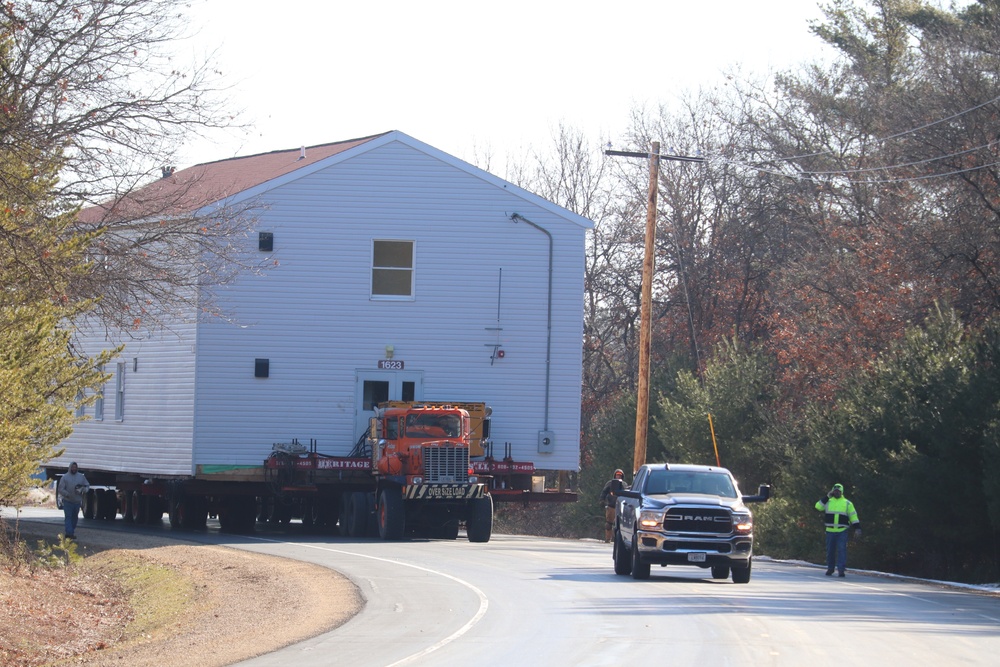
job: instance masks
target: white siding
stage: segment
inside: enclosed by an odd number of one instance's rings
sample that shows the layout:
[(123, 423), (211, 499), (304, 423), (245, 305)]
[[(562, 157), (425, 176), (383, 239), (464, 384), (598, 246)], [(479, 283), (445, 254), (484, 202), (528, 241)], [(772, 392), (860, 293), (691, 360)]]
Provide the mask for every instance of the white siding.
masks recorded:
[[(195, 325), (177, 323), (172, 331), (155, 334), (136, 333), (141, 338), (128, 340), (118, 361), (125, 365), (123, 419), (116, 422), (116, 363), (109, 364), (106, 369), (111, 376), (104, 389), (104, 421), (93, 421), (93, 405), (87, 408), (87, 420), (77, 425), (72, 435), (62, 443), (66, 450), (61, 461), (76, 460), (83, 469), (162, 475), (191, 475), (192, 457), (194, 362)], [(82, 335), (85, 347), (91, 353), (115, 347), (113, 343), (105, 341), (101, 331)]]

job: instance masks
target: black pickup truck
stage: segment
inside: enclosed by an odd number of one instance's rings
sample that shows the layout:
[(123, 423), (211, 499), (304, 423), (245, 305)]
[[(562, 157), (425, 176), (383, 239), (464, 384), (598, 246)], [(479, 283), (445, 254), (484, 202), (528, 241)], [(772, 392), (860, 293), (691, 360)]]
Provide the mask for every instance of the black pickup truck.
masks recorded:
[(691, 565), (711, 569), (713, 579), (727, 579), (731, 573), (733, 583), (748, 583), (751, 577), (753, 542), (753, 518), (745, 503), (766, 501), (770, 496), (770, 487), (762, 484), (756, 496), (742, 496), (731, 472), (724, 468), (689, 464), (648, 464), (640, 467), (629, 490), (618, 492), (613, 554), (615, 573), (639, 579), (649, 579), (651, 564)]

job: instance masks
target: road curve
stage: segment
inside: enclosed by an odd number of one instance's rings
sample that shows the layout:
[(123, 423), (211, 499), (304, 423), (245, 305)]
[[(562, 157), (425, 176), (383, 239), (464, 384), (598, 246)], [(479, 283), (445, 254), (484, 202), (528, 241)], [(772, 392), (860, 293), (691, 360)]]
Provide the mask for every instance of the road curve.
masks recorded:
[(369, 602), (364, 611), (346, 625), (320, 637), (241, 664), (256, 667), (345, 664), (369, 667), (469, 664), (488, 665), (619, 666), (633, 655), (670, 665), (847, 665), (890, 664), (903, 660), (915, 664), (994, 665), (1000, 652), (1000, 597), (917, 582), (851, 573), (845, 580), (825, 577), (821, 568), (757, 561), (750, 585), (707, 579), (708, 570), (682, 567), (656, 568), (648, 582), (613, 575), (609, 547), (601, 543), (496, 535), (489, 544), (437, 541), (386, 543), (374, 540), (349, 543), (335, 538), (278, 542), (242, 542), (236, 546), (331, 566), (355, 580)]
[(846, 579), (824, 577), (822, 568), (756, 561), (751, 583), (743, 585), (709, 579), (707, 570), (685, 567), (653, 568), (651, 580), (637, 581), (613, 574), (610, 546), (596, 542), (495, 535), (488, 544), (431, 540), (387, 542), (285, 533), (242, 538), (210, 532), (184, 535), (184, 539), (227, 546), (315, 563), (342, 572), (356, 583), (367, 601), (363, 611), (343, 626), (312, 639), (239, 664), (250, 667), (350, 665), (354, 667), (416, 667), (475, 664), (479, 667), (522, 665), (617, 667), (628, 662), (677, 665), (831, 666), (883, 664), (995, 665), (1000, 651), (1000, 596), (937, 585), (849, 572)]

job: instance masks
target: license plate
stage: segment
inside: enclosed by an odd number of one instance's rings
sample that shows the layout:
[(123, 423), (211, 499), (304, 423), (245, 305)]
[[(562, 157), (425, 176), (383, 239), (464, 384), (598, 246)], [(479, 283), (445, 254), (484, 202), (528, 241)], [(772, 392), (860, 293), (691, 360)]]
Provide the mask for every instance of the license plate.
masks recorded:
[(706, 553), (688, 553), (688, 562), (706, 562)]

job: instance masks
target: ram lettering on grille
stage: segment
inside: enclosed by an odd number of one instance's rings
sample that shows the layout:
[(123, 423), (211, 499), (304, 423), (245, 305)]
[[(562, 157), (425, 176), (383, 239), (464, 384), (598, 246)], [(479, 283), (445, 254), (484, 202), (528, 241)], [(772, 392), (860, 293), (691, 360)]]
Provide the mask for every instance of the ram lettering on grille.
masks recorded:
[(731, 531), (731, 514), (726, 510), (695, 510), (679, 508), (669, 510), (665, 518), (664, 525), (667, 530), (679, 532), (700, 533), (727, 533)]
[(469, 449), (462, 447), (423, 447), (424, 481), (430, 483), (468, 483), (469, 471)]

